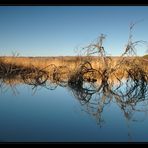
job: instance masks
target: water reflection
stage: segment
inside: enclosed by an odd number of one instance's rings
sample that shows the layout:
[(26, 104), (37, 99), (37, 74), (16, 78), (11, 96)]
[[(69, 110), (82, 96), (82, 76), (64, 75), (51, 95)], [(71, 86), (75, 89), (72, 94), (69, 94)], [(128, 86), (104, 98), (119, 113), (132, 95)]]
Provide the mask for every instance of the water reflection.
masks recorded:
[[(77, 98), (81, 104), (85, 109), (86, 112), (95, 117), (99, 125), (100, 124), (101, 124), (102, 119), (101, 114), (103, 111), (104, 107), (112, 101), (116, 102), (116, 103), (121, 109), (124, 113), (125, 116), (128, 120), (132, 119), (132, 115), (137, 111), (141, 112), (145, 112), (148, 111), (147, 107), (148, 91), (148, 87), (146, 82), (141, 82), (137, 84), (132, 84), (132, 79), (130, 82), (129, 80), (123, 85), (125, 85), (125, 89), (124, 86), (120, 86), (120, 91), (119, 88), (114, 90), (112, 87), (102, 85), (98, 88), (100, 89), (95, 89), (94, 86), (90, 86), (86, 85), (87, 87), (88, 88), (81, 86), (75, 86), (69, 85), (69, 88), (72, 92), (76, 99)], [(139, 109), (137, 108), (138, 104), (142, 103), (143, 107), (143, 109), (141, 105)], [(131, 85), (131, 87), (128, 86)]]
[[(140, 119), (140, 118), (136, 119), (134, 114), (138, 112), (141, 113), (146, 114), (148, 110), (147, 108), (148, 102), (148, 83), (147, 74), (139, 71), (141, 70), (136, 71), (136, 75), (132, 69), (127, 71), (128, 75), (127, 77), (123, 77), (123, 79), (114, 78), (114, 79), (109, 78), (110, 75), (106, 75), (106, 72), (102, 77), (100, 72), (92, 68), (89, 63), (85, 63), (85, 65), (81, 65), (80, 70), (76, 72), (72, 75), (69, 75), (70, 72), (66, 66), (61, 66), (57, 68), (54, 64), (47, 67), (49, 72), (43, 70), (39, 70), (34, 68), (29, 70), (14, 73), (10, 75), (2, 74), (0, 76), (0, 85), (1, 93), (6, 93), (10, 88), (16, 96), (19, 92), (17, 88), (18, 85), (25, 84), (31, 86), (34, 95), (36, 91), (37, 91), (39, 87), (51, 90), (55, 90), (59, 86), (64, 87), (78, 100), (81, 105), (83, 111), (84, 111), (96, 120), (97, 124), (99, 124), (101, 128), (105, 122), (105, 120), (103, 116), (103, 112), (106, 106), (107, 106), (112, 102), (116, 103), (116, 105), (122, 110), (123, 114), (127, 121), (139, 122), (145, 119)], [(130, 137), (130, 132), (129, 135)]]
[[(0, 79), (0, 84), (1, 92), (6, 92), (10, 87), (14, 94), (18, 94), (17, 85), (23, 83), (31, 86), (34, 93), (35, 93), (38, 87), (43, 87), (47, 89), (54, 90), (59, 86), (64, 87), (71, 91), (74, 96), (80, 103), (85, 109), (85, 111), (95, 117), (100, 124), (101, 120), (101, 114), (103, 111), (104, 107), (112, 101), (116, 102), (123, 112), (126, 118), (131, 119), (134, 111), (141, 111), (145, 112), (148, 109), (136, 109), (137, 104), (143, 102), (143, 104), (147, 105), (148, 93), (147, 77), (142, 74), (137, 78), (133, 77), (132, 73), (129, 72), (128, 78), (119, 81), (120, 83), (115, 82), (114, 78), (111, 83), (107, 78), (101, 80), (97, 72), (97, 77), (92, 76), (96, 71), (89, 65), (82, 65), (80, 72), (84, 74), (75, 73), (70, 79), (68, 75), (69, 73), (67, 66), (61, 66), (57, 68), (54, 64), (47, 67), (50, 69), (50, 73), (42, 70), (32, 69), (31, 71), (27, 70), (26, 69), (27, 73), (23, 71), (24, 72), (8, 75), (1, 74)], [(85, 77), (86, 71), (89, 76)], [(90, 73), (92, 74), (90, 78)]]

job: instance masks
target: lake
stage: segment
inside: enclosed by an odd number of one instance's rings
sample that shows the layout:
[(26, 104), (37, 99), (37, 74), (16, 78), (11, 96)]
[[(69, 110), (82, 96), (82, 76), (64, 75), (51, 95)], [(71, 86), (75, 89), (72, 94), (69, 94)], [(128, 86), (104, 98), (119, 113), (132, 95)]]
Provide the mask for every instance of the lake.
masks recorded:
[(25, 83), (14, 81), (13, 83), (4, 82), (1, 78), (0, 85), (1, 91), (0, 98), (0, 142), (136, 142), (148, 142), (148, 101), (147, 103), (148, 95), (148, 87), (147, 82), (138, 81), (135, 85), (132, 80), (125, 82), (119, 87), (115, 85), (111, 87), (105, 85), (100, 87), (100, 84), (91, 83), (85, 82), (81, 85), (70, 83), (62, 85), (50, 82), (51, 81), (46, 82), (46, 85), (29, 85)]

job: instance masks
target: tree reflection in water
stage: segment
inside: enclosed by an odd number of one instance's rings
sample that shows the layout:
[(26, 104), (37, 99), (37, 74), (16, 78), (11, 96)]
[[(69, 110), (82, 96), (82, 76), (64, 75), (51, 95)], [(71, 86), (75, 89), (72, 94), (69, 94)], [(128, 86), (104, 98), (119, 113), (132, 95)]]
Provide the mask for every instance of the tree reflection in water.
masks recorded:
[[(80, 65), (79, 69), (70, 76), (70, 70), (65, 66), (61, 66), (57, 67), (53, 64), (46, 67), (46, 71), (43, 69), (37, 69), (33, 67), (29, 69), (23, 69), (23, 71), (16, 71), (12, 73), (0, 73), (0, 84), (1, 92), (6, 92), (10, 87), (16, 95), (18, 92), (16, 85), (21, 84), (19, 83), (30, 85), (35, 94), (38, 87), (43, 87), (47, 89), (54, 90), (59, 86), (64, 87), (71, 91), (74, 96), (80, 103), (84, 111), (96, 119), (97, 123), (102, 127), (104, 120), (102, 116), (104, 108), (112, 102), (116, 102), (116, 103), (120, 108), (124, 114), (127, 121), (140, 121), (134, 118), (134, 113), (141, 112), (145, 114), (148, 110), (147, 108), (148, 92), (148, 75), (143, 70), (138, 67), (131, 68), (126, 70), (127, 74), (126, 78), (120, 79), (116, 76), (116, 81), (109, 78), (112, 73), (108, 74), (107, 71), (99, 71), (93, 68), (89, 62), (85, 62), (84, 64)], [(48, 72), (47, 70), (48, 67)]]
[(63, 66), (57, 67), (53, 64), (48, 66), (50, 72), (33, 68), (25, 71), (9, 75), (4, 74), (0, 75), (1, 81), (0, 86), (1, 90), (7, 91), (9, 85), (12, 89), (14, 93), (17, 92), (16, 85), (17, 85), (16, 81), (30, 85), (31, 85), (33, 90), (40, 86), (48, 89), (53, 90), (58, 86), (66, 87), (71, 90), (73, 94), (80, 102), (84, 106), (86, 106), (86, 111), (97, 118), (99, 122), (100, 115), (103, 110), (104, 106), (109, 103), (113, 100), (117, 103), (124, 112), (124, 113), (127, 118), (131, 118), (132, 112), (135, 111), (143, 111), (136, 108), (137, 103), (146, 101), (148, 95), (147, 74), (139, 69), (130, 69), (126, 72), (128, 72), (128, 77), (122, 81), (118, 79), (119, 82), (117, 86), (112, 80), (111, 84), (108, 77), (107, 79), (103, 74), (102, 78), (100, 72), (92, 68), (91, 63), (87, 62), (82, 65), (78, 71), (69, 77), (69, 71), (67, 67)]

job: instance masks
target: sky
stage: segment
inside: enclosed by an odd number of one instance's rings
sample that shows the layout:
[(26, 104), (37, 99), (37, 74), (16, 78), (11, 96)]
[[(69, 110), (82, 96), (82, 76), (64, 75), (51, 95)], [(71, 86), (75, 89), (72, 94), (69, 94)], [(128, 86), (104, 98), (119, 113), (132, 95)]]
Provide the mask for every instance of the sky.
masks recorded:
[[(0, 55), (4, 56), (7, 55), (12, 55), (12, 52), (16, 51), (22, 56), (72, 56), (77, 55), (76, 49), (80, 50), (88, 45), (102, 33), (106, 35), (106, 39), (104, 41), (104, 47), (109, 55), (115, 56), (120, 55), (123, 51), (128, 40), (129, 30), (130, 23), (142, 20), (141, 22), (137, 23), (133, 30), (133, 40), (143, 40), (148, 41), (148, 6), (0, 6)], [(146, 46), (138, 46), (137, 53), (139, 55), (144, 55), (146, 50)]]

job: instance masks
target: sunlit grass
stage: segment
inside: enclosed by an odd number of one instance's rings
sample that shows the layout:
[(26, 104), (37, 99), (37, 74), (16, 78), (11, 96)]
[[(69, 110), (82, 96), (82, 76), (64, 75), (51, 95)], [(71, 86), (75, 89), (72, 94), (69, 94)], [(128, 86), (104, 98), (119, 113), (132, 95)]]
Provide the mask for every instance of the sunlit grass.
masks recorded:
[[(57, 79), (61, 79), (65, 81), (69, 81), (69, 79), (73, 79), (75, 82), (75, 78), (80, 76), (81, 71), (80, 70), (81, 65), (87, 61), (87, 57), (48, 57), (50, 58), (38, 57), (0, 57), (0, 78), (5, 78), (5, 82), (8, 78), (9, 80), (16, 79), (22, 81), (22, 76), (26, 78), (27, 76), (30, 77), (30, 75), (33, 79), (36, 75), (39, 75), (39, 72), (45, 73), (48, 75), (49, 79), (55, 75)], [(132, 74), (134, 75), (134, 68), (135, 70), (135, 74), (138, 73), (136, 67), (137, 69), (136, 65), (141, 68), (143, 72), (147, 74), (148, 72), (148, 62), (142, 59), (144, 58), (140, 57), (135, 58), (129, 57), (128, 57), (124, 60), (125, 62), (121, 64), (119, 68), (118, 68), (112, 72), (111, 70), (109, 74), (108, 75), (108, 82), (112, 84), (112, 81), (118, 81), (117, 79), (122, 80), (120, 79), (127, 78), (128, 78), (129, 73), (128, 72), (129, 70), (133, 72)], [(91, 57), (91, 61), (89, 63), (91, 64), (91, 68), (97, 70), (92, 72), (90, 71), (86, 71), (83, 75), (84, 80), (101, 82), (99, 81), (102, 79), (103, 69), (104, 71), (103, 66), (104, 67), (101, 62), (101, 58), (95, 57)], [(110, 63), (109, 62), (110, 67), (108, 68), (113, 69), (118, 63), (119, 62), (120, 64), (121, 58), (119, 57), (114, 57), (110, 58), (112, 59)]]

